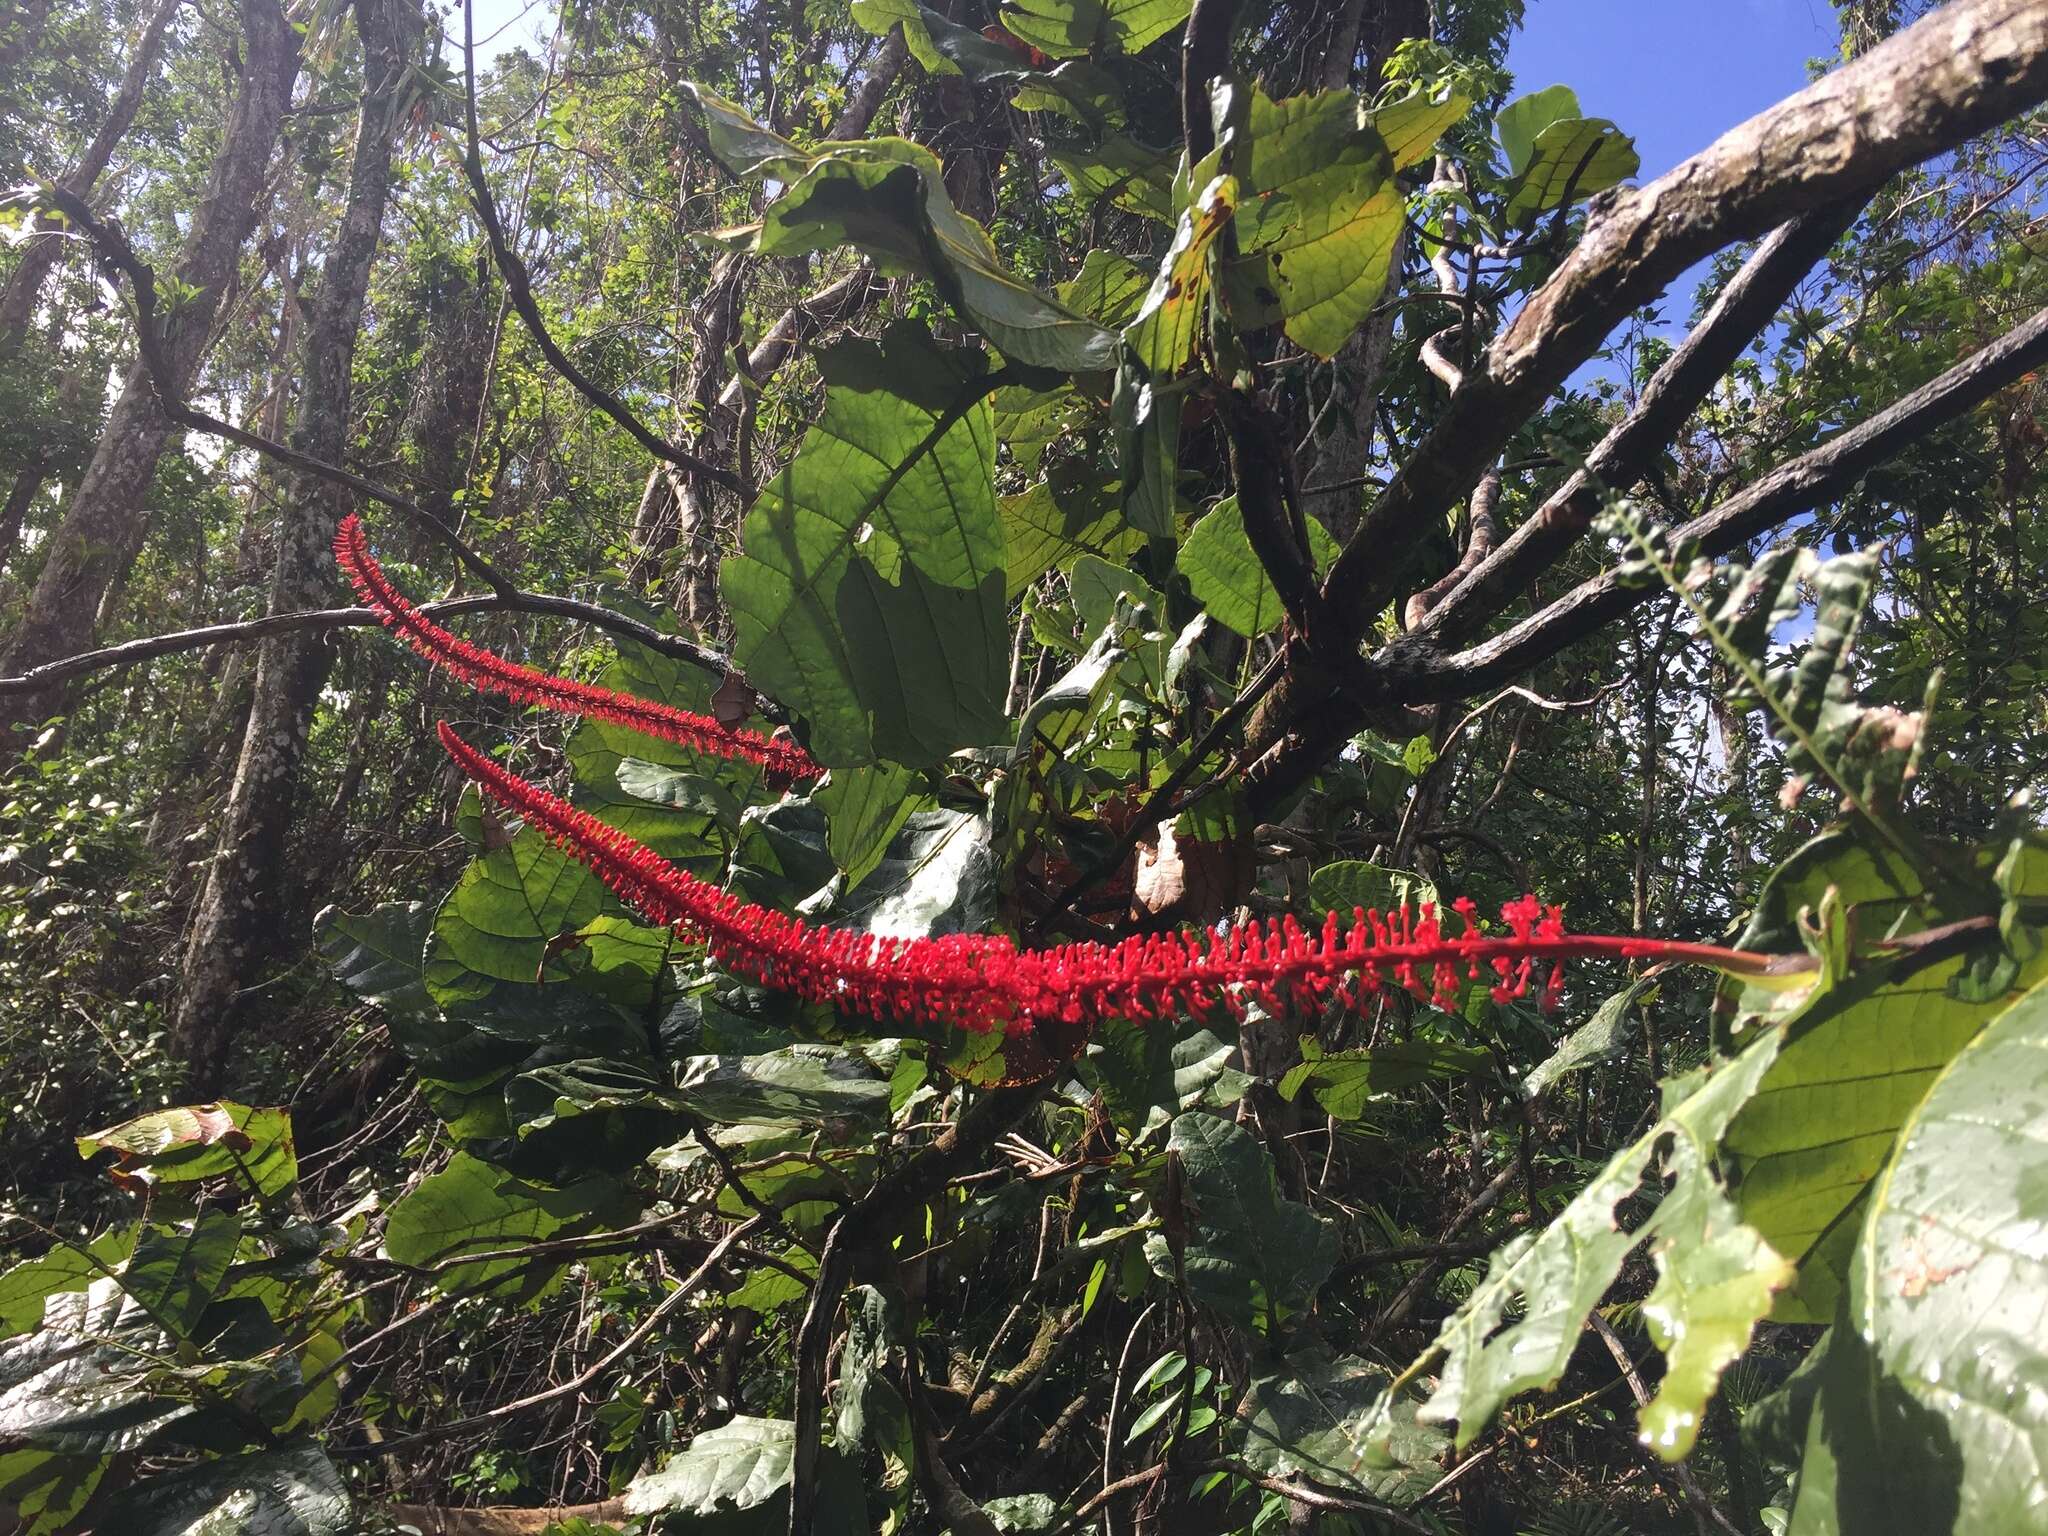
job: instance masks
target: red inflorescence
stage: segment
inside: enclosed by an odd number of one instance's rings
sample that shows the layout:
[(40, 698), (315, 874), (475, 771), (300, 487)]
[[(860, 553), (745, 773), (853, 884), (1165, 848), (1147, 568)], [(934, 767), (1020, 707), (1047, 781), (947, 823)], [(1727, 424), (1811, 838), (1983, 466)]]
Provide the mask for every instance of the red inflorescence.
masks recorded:
[(428, 619), (393, 585), (370, 552), (360, 518), (352, 513), (341, 522), (334, 543), (336, 556), (362, 601), (422, 656), (473, 687), (547, 709), (613, 723), (712, 756), (760, 764), (769, 782), (779, 788), (818, 777), (823, 770), (799, 745), (728, 726), (714, 718), (532, 669), (465, 642)]
[[(1490, 977), (1492, 996), (1502, 1001), (1527, 995), (1534, 965), (1576, 954), (1632, 955), (1650, 948), (1637, 941), (1564, 934), (1561, 911), (1527, 896), (1503, 908), (1506, 936), (1484, 937), (1469, 900), (1454, 905), (1463, 931), (1447, 935), (1435, 909), (1331, 913), (1314, 934), (1290, 916), (1218, 932), (1211, 930), (1024, 951), (999, 934), (896, 939), (819, 926), (743, 901), (669, 864), (644, 845), (493, 762), (441, 723), (439, 737), (455, 761), (495, 801), (515, 811), (594, 872), (629, 905), (657, 923), (703, 937), (714, 959), (736, 975), (877, 1020), (1012, 1032), (1054, 1023), (1088, 1030), (1105, 1019), (1145, 1020), (1179, 1016), (1217, 1002), (1239, 1010), (1252, 1001), (1273, 1012), (1341, 999), (1354, 1006), (1389, 984), (1447, 1006), (1467, 980)], [(1554, 965), (1543, 998), (1554, 1005), (1562, 968)]]

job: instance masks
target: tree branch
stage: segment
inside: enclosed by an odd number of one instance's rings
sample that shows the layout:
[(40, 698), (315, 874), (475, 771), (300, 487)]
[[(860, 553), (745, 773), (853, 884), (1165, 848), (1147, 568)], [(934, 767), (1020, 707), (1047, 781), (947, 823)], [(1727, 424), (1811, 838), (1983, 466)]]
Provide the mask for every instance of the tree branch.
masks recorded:
[(1690, 266), (1733, 240), (1756, 236), (1814, 204), (1864, 194), (1894, 173), (1987, 129), (2048, 96), (2048, 11), (2035, 0), (1956, 0), (1857, 59), (1732, 130), (1660, 179), (1596, 205), (1579, 244), (1469, 372), (1444, 415), (1366, 514), (1325, 584), (1325, 593), (1356, 635), (1390, 598), (1405, 562), (1395, 557), (1418, 520), (1463, 497), (1542, 400), (1597, 349), (1612, 328)]
[[(1863, 423), (1769, 473), (1751, 487), (1670, 532), (1675, 541), (1696, 542), (1703, 555), (1729, 553), (1757, 535), (1848, 490), (1864, 474), (2048, 360), (2048, 308)], [(1663, 589), (1630, 589), (1611, 570), (1573, 589), (1537, 614), (1479, 646), (1449, 657), (1409, 636), (1383, 649), (1369, 664), (1390, 702), (1418, 703), (1465, 697), (1516, 676), (1643, 602), (1663, 595)]]
[[(0, 696), (39, 693), (75, 677), (136, 664), (162, 656), (215, 646), (251, 643), (281, 633), (378, 626), (383, 622), (376, 610), (361, 607), (287, 612), (147, 637), (52, 661), (15, 676), (0, 676)], [(665, 633), (627, 615), (576, 599), (510, 588), (502, 593), (453, 598), (419, 604), (421, 613), (437, 618), (476, 612), (510, 611), (570, 618), (616, 636), (629, 639), (722, 677), (730, 674), (730, 662), (719, 653), (679, 635)], [(757, 710), (780, 723), (787, 716), (772, 701), (760, 699)]]
[(1704, 318), (1652, 378), (1631, 414), (1611, 430), (1589, 456), (1585, 468), (1571, 475), (1497, 550), (1470, 569), (1459, 572), (1426, 618), (1409, 626), (1447, 640), (1467, 638), (1567, 550), (1598, 509), (1597, 482), (1624, 489), (1635, 482), (1659, 450), (1669, 443), (1754, 337), (1768, 325), (1793, 289), (1854, 221), (1865, 200), (1856, 196), (1798, 216), (1771, 233), (1718, 296)]
[[(475, 112), (474, 52), (465, 36), (466, 146), (460, 164), (510, 301), (548, 362), (570, 385), (656, 457), (710, 481), (735, 494), (747, 493), (738, 475), (674, 445), (647, 427), (623, 400), (584, 374), (555, 341), (533, 296), (529, 270), (510, 245), (483, 170)], [(469, 25), (469, 9), (465, 5), (465, 26)]]

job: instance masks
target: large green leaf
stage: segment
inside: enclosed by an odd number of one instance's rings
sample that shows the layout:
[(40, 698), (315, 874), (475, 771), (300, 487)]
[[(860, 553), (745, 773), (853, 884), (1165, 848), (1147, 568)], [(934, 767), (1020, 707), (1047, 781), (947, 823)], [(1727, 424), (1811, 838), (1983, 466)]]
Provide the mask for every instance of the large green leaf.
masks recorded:
[(790, 1124), (845, 1120), (879, 1121), (889, 1110), (889, 1076), (865, 1056), (849, 1049), (802, 1044), (755, 1056), (696, 1056), (679, 1063), (678, 1094), (692, 1112), (706, 1120), (730, 1124)]
[(349, 1536), (360, 1528), (342, 1475), (318, 1445), (305, 1443), (202, 1462), (187, 1469), (149, 1478), (126, 1489), (99, 1516), (99, 1529), (131, 1536)]
[(1628, 1040), (1630, 1010), (1655, 997), (1659, 983), (1655, 979), (1638, 979), (1602, 1002), (1588, 1021), (1570, 1033), (1553, 1054), (1529, 1073), (1522, 1085), (1524, 1095), (1533, 1101), (1568, 1075), (1611, 1060), (1618, 1056)]
[(1237, 1412), (1237, 1427), (1243, 1437), (1243, 1461), (1268, 1476), (1305, 1479), (1317, 1486), (1362, 1493), (1399, 1506), (1412, 1501), (1441, 1477), (1437, 1463), (1447, 1439), (1440, 1431), (1415, 1422), (1416, 1401), (1404, 1395), (1391, 1411), (1386, 1397), (1391, 1383), (1389, 1372), (1350, 1355), (1334, 1355), (1318, 1344), (1291, 1351), (1275, 1368), (1255, 1377)]
[(1520, 96), (1502, 106), (1495, 116), (1495, 131), (1505, 153), (1510, 176), (1519, 176), (1531, 163), (1536, 137), (1555, 122), (1581, 118), (1581, 111), (1576, 93), (1568, 86), (1558, 84)]
[[(1106, 197), (1114, 207), (1170, 226), (1177, 220), (1173, 197), (1175, 156), (1139, 143), (1124, 133), (1108, 135), (1095, 149), (1072, 145), (1048, 151), (1047, 158), (1058, 168), (1076, 197), (1089, 204)], [(1112, 322), (1095, 310), (1083, 310), (1108, 323)], [(1090, 261), (1099, 256), (1115, 256), (1107, 252), (1091, 252)], [(1080, 309), (1071, 296), (1066, 295), (1066, 303)]]
[(1004, 262), (984, 227), (952, 206), (939, 159), (923, 146), (897, 137), (831, 143), (807, 152), (765, 130), (732, 104), (697, 86), (688, 86), (704, 111), (714, 153), (737, 175), (767, 175), (788, 183), (787, 190), (770, 204), (760, 224), (731, 234), (763, 256), (796, 256), (854, 245), (894, 270), (928, 276), (971, 325), (982, 332), (1012, 362), (1059, 372), (1100, 372), (1115, 366), (1114, 335), (1017, 278)]
[(1511, 185), (1506, 212), (1511, 220), (1527, 220), (1568, 200), (1579, 201), (1618, 185), (1641, 168), (1633, 139), (1605, 119), (1570, 118), (1551, 122), (1536, 136), (1527, 168)]
[(1349, 91), (1326, 91), (1273, 100), (1257, 88), (1218, 89), (1217, 116), (1228, 125), (1231, 170), (1238, 180), (1238, 256), (1224, 282), (1232, 316), (1241, 328), (1281, 323), (1289, 339), (1322, 357), (1334, 356), (1381, 296), (1405, 206), (1388, 147)]
[[(1276, 627), (1286, 615), (1279, 596), (1249, 541), (1237, 496), (1226, 497), (1196, 523), (1179, 550), (1177, 562), (1195, 596), (1213, 618), (1240, 635), (1253, 639)], [(1310, 550), (1318, 575), (1326, 572), (1338, 555), (1336, 543), (1318, 521), (1307, 521)]]
[(1438, 92), (1418, 86), (1406, 96), (1376, 107), (1366, 117), (1387, 145), (1394, 170), (1403, 170), (1429, 156), (1443, 133), (1465, 116), (1471, 105), (1470, 99), (1451, 91)]
[(1820, 1377), (1790, 1529), (1793, 1536), (1825, 1536), (1878, 1530), (1947, 1533), (2039, 1531), (2048, 1499), (2048, 1342), (2042, 1327), (2042, 1300), (2048, 1285), (2048, 987), (2035, 987), (1961, 1049), (1909, 1117), (1860, 1225), (1849, 1284)]
[(1073, 57), (1092, 52), (1135, 53), (1182, 24), (1190, 13), (1192, 0), (1017, 0), (1001, 9), (1002, 22), (1013, 34), (1052, 56)]
[(721, 585), (735, 623), (735, 656), (754, 681), (804, 716), (812, 752), (828, 766), (857, 766), (882, 758), (917, 766), (1006, 734), (1002, 713), (1007, 676), (1003, 533), (995, 508), (990, 410), (978, 399), (932, 441), (941, 420), (971, 398), (981, 354), (938, 347), (920, 326), (899, 323), (879, 345), (853, 340), (828, 349), (819, 360), (829, 388), (826, 409), (791, 463), (759, 496), (742, 527), (743, 553), (725, 562)]
[(1342, 860), (1317, 868), (1310, 876), (1309, 891), (1312, 907), (1318, 917), (1334, 909), (1343, 920), (1359, 909), (1385, 913), (1404, 906), (1418, 908), (1425, 904), (1442, 906), (1434, 884), (1417, 874), (1358, 860)]
[[(1656, 1399), (1644, 1410), (1645, 1439), (1670, 1460), (1687, 1454), (1720, 1369), (1744, 1347), (1775, 1286), (1789, 1278), (1790, 1267), (1741, 1222), (1716, 1180), (1715, 1149), (1730, 1120), (1749, 1098), (1777, 1055), (1778, 1037), (1770, 1033), (1738, 1057), (1667, 1084), (1664, 1114), (1648, 1133), (1616, 1155), (1541, 1233), (1516, 1238), (1493, 1255), (1485, 1279), (1442, 1326), (1433, 1350), (1445, 1354), (1436, 1389), (1420, 1415), (1426, 1422), (1456, 1421), (1458, 1446), (1469, 1445), (1515, 1393), (1557, 1383), (1576, 1349), (1587, 1316), (1600, 1302), (1631, 1252), (1650, 1242), (1662, 1274), (1654, 1299), (1669, 1366)], [(1667, 1186), (1654, 1213), (1630, 1231), (1615, 1219), (1619, 1205), (1640, 1190), (1660, 1147)]]
[(104, 1276), (128, 1257), (138, 1236), (137, 1227), (116, 1228), (80, 1248), (61, 1243), (42, 1256), (17, 1264), (0, 1274), (0, 1339), (35, 1328), (43, 1314), (45, 1299), (51, 1295), (83, 1290), (94, 1280)]
[(827, 813), (827, 850), (849, 889), (857, 887), (881, 862), (887, 848), (913, 812), (929, 802), (928, 796), (912, 792), (917, 776), (895, 764), (878, 764), (865, 767), (836, 769), (811, 798)]
[[(1953, 958), (1902, 976), (1897, 962), (1867, 962), (1832, 989), (1802, 1004), (1773, 1066), (1727, 1132), (1722, 1144), (1744, 1219), (1800, 1267), (1797, 1282), (1779, 1298), (1773, 1315), (1779, 1321), (1824, 1323), (1833, 1320), (1845, 1280), (1860, 1199), (1888, 1156), (1899, 1128), (1942, 1069), (1995, 1011), (1997, 1005), (1959, 1000), (1948, 989), (1965, 962)], [(1799, 949), (1799, 914), (1832, 888), (1860, 936), (1917, 932), (1942, 916), (1921, 904), (1922, 882), (1899, 857), (1842, 833), (1830, 833), (1800, 849), (1770, 880), (1741, 944), (1762, 951)], [(1729, 983), (1722, 988), (1732, 1003), (1776, 1005), (1778, 997)], [(2026, 971), (2028, 981), (2048, 970), (2039, 958)]]
[[(392, 1206), (384, 1232), (384, 1252), (397, 1263), (425, 1267), (463, 1256), (510, 1249), (541, 1240), (585, 1231), (626, 1215), (619, 1190), (607, 1181), (592, 1179), (559, 1190), (526, 1182), (464, 1153), (457, 1153), (443, 1170), (421, 1181)], [(558, 1267), (507, 1258), (452, 1265), (433, 1277), (443, 1289), (466, 1291), (496, 1282), (495, 1294), (521, 1296), (534, 1295), (558, 1277)]]
[(1434, 1079), (1465, 1077), (1492, 1070), (1493, 1058), (1486, 1050), (1443, 1042), (1418, 1039), (1326, 1054), (1314, 1036), (1301, 1038), (1302, 1060), (1285, 1073), (1277, 1089), (1282, 1098), (1291, 1102), (1307, 1086), (1325, 1113), (1337, 1120), (1350, 1123), (1362, 1117), (1370, 1098)]
[(524, 828), (511, 842), (472, 861), (436, 915), (424, 978), (429, 994), (444, 1007), (489, 996), (498, 982), (536, 983), (553, 940), (598, 916), (611, 899), (596, 876), (532, 828)]
[(77, 1529), (73, 1522), (92, 1497), (112, 1458), (64, 1455), (34, 1448), (0, 1453), (0, 1507), (11, 1511), (17, 1522), (16, 1536), (54, 1536), (57, 1532)]
[(1091, 555), (1119, 565), (1145, 546), (1145, 536), (1125, 522), (1117, 486), (1079, 461), (1060, 465), (1027, 491), (999, 499), (1008, 552), (1007, 597), (1014, 599), (1048, 570), (1066, 568), (1082, 555)]
[(761, 1505), (789, 1485), (795, 1452), (795, 1426), (791, 1421), (761, 1418), (740, 1414), (722, 1426), (696, 1435), (685, 1448), (655, 1472), (639, 1474), (627, 1487), (624, 1497), (627, 1513), (636, 1516), (671, 1514), (708, 1516), (721, 1511), (744, 1510)]
[[(1337, 1262), (1335, 1225), (1280, 1195), (1271, 1158), (1258, 1140), (1230, 1120), (1195, 1111), (1178, 1116), (1172, 1124), (1167, 1147), (1180, 1158), (1192, 1221), (1185, 1254), (1185, 1277), (1192, 1297), (1236, 1322), (1269, 1330), (1282, 1315), (1307, 1304)], [(1155, 1234), (1147, 1240), (1146, 1253), (1155, 1275), (1173, 1276), (1172, 1254), (1164, 1236)]]
[(124, 1176), (161, 1186), (217, 1179), (232, 1179), (239, 1190), (266, 1198), (278, 1197), (297, 1183), (297, 1166), (289, 1114), (279, 1108), (255, 1108), (232, 1102), (165, 1108), (77, 1138), (79, 1156), (89, 1159), (106, 1150), (117, 1154), (117, 1167)]
[[(0, 1343), (0, 1444), (10, 1451), (31, 1450), (61, 1458), (62, 1465), (21, 1464), (0, 1470), (35, 1485), (38, 1498), (61, 1499), (82, 1479), (93, 1478), (99, 1458), (138, 1448), (197, 1410), (191, 1401), (151, 1393), (138, 1366), (173, 1345), (140, 1297), (128, 1293), (122, 1280), (97, 1279), (87, 1289), (49, 1296), (39, 1330)], [(174, 1330), (183, 1331), (219, 1285), (216, 1273), (211, 1286), (189, 1287), (183, 1294), (153, 1297), (184, 1314), (166, 1318)], [(219, 1255), (217, 1269), (224, 1273), (240, 1224), (219, 1212), (215, 1222), (207, 1227), (209, 1259)], [(137, 1247), (167, 1246), (165, 1235), (152, 1231)], [(226, 1231), (225, 1251), (210, 1237)], [(181, 1307), (181, 1301), (196, 1294), (197, 1306)]]
[(1136, 359), (1155, 379), (1168, 380), (1189, 365), (1207, 312), (1210, 287), (1210, 250), (1237, 212), (1238, 182), (1233, 176), (1220, 175), (1207, 182), (1190, 207), (1180, 213), (1174, 239), (1163, 258), (1142, 307), (1124, 329), (1122, 337)]

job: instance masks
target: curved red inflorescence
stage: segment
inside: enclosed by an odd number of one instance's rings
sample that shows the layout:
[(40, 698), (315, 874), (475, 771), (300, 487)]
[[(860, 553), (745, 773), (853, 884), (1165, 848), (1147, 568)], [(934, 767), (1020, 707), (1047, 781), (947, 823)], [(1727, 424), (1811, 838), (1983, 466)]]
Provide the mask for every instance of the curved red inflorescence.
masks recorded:
[[(1289, 916), (1230, 930), (1135, 936), (1114, 944), (1084, 943), (1026, 952), (1005, 936), (978, 934), (902, 940), (814, 925), (740, 899), (673, 866), (636, 840), (496, 764), (443, 723), (437, 728), (445, 749), (491, 799), (517, 813), (594, 872), (627, 904), (659, 924), (703, 937), (714, 959), (738, 976), (882, 1021), (913, 1021), (980, 1032), (1029, 1030), (1043, 1023), (1089, 1028), (1106, 1019), (1146, 1020), (1177, 1016), (1208, 1005), (1311, 1008), (1335, 997), (1353, 1004), (1389, 985), (1448, 1006), (1465, 981), (1489, 976), (1496, 1001), (1526, 996), (1536, 963), (1589, 954), (1649, 955), (1655, 943), (1564, 934), (1561, 911), (1527, 896), (1502, 908), (1508, 935), (1484, 937), (1469, 900), (1454, 904), (1464, 931), (1447, 935), (1435, 910), (1354, 911), (1347, 925), (1332, 912), (1315, 934)], [(1555, 964), (1543, 992), (1546, 1006), (1556, 1002), (1563, 970)]]
[(778, 788), (817, 778), (824, 771), (799, 745), (726, 725), (716, 719), (613, 690), (541, 672), (466, 642), (431, 621), (394, 587), (370, 551), (360, 518), (352, 513), (341, 522), (334, 543), (336, 556), (362, 602), (379, 614), (384, 624), (427, 660), (475, 688), (543, 708), (613, 723), (712, 756), (747, 761), (761, 766), (769, 782)]

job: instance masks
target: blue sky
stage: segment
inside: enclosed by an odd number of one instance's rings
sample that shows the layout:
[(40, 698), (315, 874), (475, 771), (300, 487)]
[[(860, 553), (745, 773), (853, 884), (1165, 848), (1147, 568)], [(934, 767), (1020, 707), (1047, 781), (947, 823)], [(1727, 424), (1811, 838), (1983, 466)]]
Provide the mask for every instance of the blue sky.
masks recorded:
[(1562, 82), (1575, 88), (1587, 115), (1608, 118), (1636, 138), (1647, 181), (1707, 145), (1717, 135), (1808, 83), (1807, 60), (1836, 52), (1836, 15), (1827, 0), (1530, 0), (1525, 24), (1511, 44), (1509, 60), (1518, 93)]

